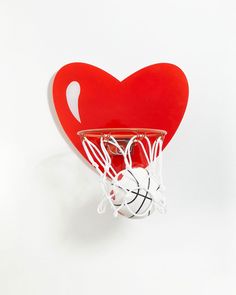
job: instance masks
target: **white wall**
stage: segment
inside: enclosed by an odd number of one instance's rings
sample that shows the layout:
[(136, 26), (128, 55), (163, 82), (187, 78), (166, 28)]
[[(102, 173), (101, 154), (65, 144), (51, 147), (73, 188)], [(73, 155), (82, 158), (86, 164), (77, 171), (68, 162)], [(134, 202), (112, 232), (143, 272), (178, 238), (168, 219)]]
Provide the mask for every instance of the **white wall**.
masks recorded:
[[(235, 109), (236, 89), (235, 85), (236, 51), (236, 1), (199, 0), (135, 1), (124, 0), (82, 1), (25, 1), (0, 0), (0, 89), (1, 93), (0, 126), (0, 295), (99, 294), (202, 294), (236, 294), (236, 257), (235, 176), (236, 170)], [(103, 216), (96, 215), (96, 206), (99, 199), (99, 186), (96, 175), (72, 152), (56, 129), (49, 110), (47, 99), (47, 89), (50, 78), (62, 65), (75, 61), (80, 61), (94, 64), (121, 79), (142, 67), (157, 62), (171, 62), (181, 67), (189, 78), (190, 92), (189, 105), (183, 122), (175, 137), (164, 152), (165, 167), (164, 172), (168, 205), (168, 215), (154, 214), (145, 220), (131, 221), (123, 218), (115, 219), (108, 213)]]

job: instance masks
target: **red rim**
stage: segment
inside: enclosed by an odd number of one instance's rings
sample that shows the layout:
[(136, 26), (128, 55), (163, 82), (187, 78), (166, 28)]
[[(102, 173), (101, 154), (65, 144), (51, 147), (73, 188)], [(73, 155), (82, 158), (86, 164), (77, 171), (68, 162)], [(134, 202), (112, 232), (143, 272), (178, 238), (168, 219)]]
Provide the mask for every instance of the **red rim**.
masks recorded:
[(135, 135), (146, 136), (161, 136), (163, 137), (168, 133), (164, 130), (145, 128), (102, 128), (100, 129), (90, 129), (79, 131), (77, 134), (83, 138), (84, 137), (88, 137), (99, 138), (102, 136), (112, 136), (116, 138), (130, 138)]

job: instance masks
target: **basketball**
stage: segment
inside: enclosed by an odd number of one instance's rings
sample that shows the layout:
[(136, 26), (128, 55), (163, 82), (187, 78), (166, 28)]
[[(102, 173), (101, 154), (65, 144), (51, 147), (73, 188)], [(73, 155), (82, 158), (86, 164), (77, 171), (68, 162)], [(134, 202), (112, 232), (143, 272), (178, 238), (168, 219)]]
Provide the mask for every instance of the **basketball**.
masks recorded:
[(112, 183), (112, 189), (110, 193), (112, 196), (111, 200), (114, 205), (117, 209), (118, 213), (129, 218), (142, 218), (150, 215), (154, 211), (155, 207), (154, 202), (161, 199), (160, 188), (160, 184), (158, 184), (157, 180), (152, 177), (147, 169), (142, 168), (131, 168), (120, 172)]

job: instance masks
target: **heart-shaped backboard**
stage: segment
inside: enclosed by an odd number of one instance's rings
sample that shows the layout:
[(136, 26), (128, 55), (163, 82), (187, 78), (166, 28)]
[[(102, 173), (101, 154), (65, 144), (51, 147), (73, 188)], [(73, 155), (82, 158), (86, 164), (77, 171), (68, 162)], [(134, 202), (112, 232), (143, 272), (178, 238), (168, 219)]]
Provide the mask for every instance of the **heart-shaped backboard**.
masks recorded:
[(148, 66), (138, 71), (121, 81), (104, 71), (94, 66), (83, 63), (71, 63), (61, 68), (56, 74), (53, 83), (53, 102), (61, 125), (69, 139), (77, 150), (87, 159), (77, 132), (86, 129), (111, 128), (144, 128), (161, 129), (167, 131), (163, 148), (167, 145), (175, 133), (182, 119), (187, 105), (188, 95), (188, 82), (182, 70), (173, 64), (161, 63)]

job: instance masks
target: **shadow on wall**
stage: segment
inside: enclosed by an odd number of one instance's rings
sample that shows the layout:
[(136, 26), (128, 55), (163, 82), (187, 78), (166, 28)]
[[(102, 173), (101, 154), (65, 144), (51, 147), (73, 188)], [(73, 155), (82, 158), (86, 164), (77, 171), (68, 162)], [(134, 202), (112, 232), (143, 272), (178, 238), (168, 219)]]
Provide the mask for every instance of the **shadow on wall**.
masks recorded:
[(40, 192), (40, 194), (46, 203), (44, 206), (49, 206), (49, 210), (50, 218), (55, 218), (57, 229), (59, 226), (59, 239), (71, 244), (86, 243), (86, 247), (101, 242), (105, 241), (117, 233), (117, 228), (122, 226), (122, 221), (118, 218), (114, 218), (108, 207), (106, 213), (102, 215), (97, 214), (97, 206), (102, 197), (102, 193), (97, 175), (91, 170), (86, 168), (82, 162), (72, 153), (64, 153), (51, 156), (41, 161), (35, 169), (36, 177)]
[(56, 126), (58, 130), (72, 150), (71, 153), (58, 154), (49, 157), (45, 159), (36, 167), (37, 183), (46, 203), (50, 200), (53, 204), (53, 208), (60, 212), (58, 215), (60, 216), (56, 221), (59, 228), (59, 234), (61, 239), (70, 243), (80, 243), (93, 244), (107, 239), (116, 233), (116, 228), (121, 226), (120, 220), (114, 219), (113, 215), (109, 212), (109, 206), (106, 213), (100, 216), (97, 212), (97, 206), (102, 197), (102, 192), (99, 184), (98, 177), (85, 160), (80, 155), (73, 145), (69, 140), (61, 126), (53, 105), (52, 94), (52, 86), (55, 75), (55, 73), (50, 80), (47, 91), (47, 95), (49, 107)]

